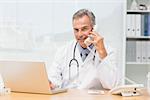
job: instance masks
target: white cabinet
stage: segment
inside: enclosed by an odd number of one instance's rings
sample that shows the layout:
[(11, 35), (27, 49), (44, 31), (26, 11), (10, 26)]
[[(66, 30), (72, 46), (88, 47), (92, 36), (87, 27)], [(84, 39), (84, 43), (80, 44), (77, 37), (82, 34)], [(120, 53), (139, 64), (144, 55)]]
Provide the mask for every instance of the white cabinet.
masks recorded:
[[(136, 0), (137, 4), (137, 8), (136, 10), (132, 10), (130, 9), (132, 4), (131, 3), (132, 0), (127, 0), (127, 4), (126, 19), (126, 40), (125, 38), (126, 46), (126, 52), (125, 76), (134, 81), (137, 83), (141, 83), (145, 85), (146, 85), (147, 78), (146, 76), (147, 74), (150, 70), (150, 10), (148, 10), (148, 5), (146, 0), (142, 0), (142, 3), (141, 0)], [(142, 4), (146, 6), (147, 8), (146, 10), (140, 10), (139, 5)], [(126, 83), (128, 83), (127, 81)]]

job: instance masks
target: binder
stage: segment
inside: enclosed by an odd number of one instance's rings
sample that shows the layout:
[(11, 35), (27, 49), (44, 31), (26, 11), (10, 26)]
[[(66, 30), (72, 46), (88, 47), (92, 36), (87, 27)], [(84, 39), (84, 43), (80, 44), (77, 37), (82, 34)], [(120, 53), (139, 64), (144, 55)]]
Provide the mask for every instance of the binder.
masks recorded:
[(144, 29), (145, 31), (144, 25), (145, 27), (144, 21), (145, 15), (142, 14), (141, 17), (141, 36), (144, 36)]
[(136, 14), (135, 17), (135, 27), (136, 25), (135, 30), (135, 35), (137, 36), (141, 36), (141, 14)]
[(136, 41), (132, 40), (134, 41), (131, 41), (131, 48), (130, 46), (131, 50), (131, 54), (132, 52), (131, 56), (131, 60), (132, 62), (136, 62)]
[(148, 14), (145, 14), (144, 19), (144, 36), (148, 36)]
[(147, 41), (147, 62), (150, 62), (150, 41)]
[(135, 24), (136, 18), (136, 14), (131, 14), (131, 35), (129, 36), (136, 36), (135, 31), (136, 33), (136, 22)]
[(127, 19), (126, 30), (127, 34), (126, 32), (126, 36), (130, 36), (131, 32), (131, 14), (127, 14)]
[(130, 57), (131, 59), (131, 55), (130, 52), (131, 54), (130, 42), (131, 41), (127, 41), (126, 44), (126, 61), (129, 62), (131, 61)]
[(148, 31), (147, 36), (150, 36), (150, 15), (148, 15), (148, 20), (147, 18), (148, 22), (147, 25), (148, 23), (147, 28), (148, 28), (147, 31)]
[(136, 41), (136, 62), (141, 62), (142, 60), (142, 46), (141, 48), (142, 44), (141, 41)]
[(131, 40), (127, 41), (126, 55), (126, 58), (127, 62), (136, 62), (136, 41), (132, 40)]
[(141, 40), (142, 46), (142, 62), (147, 62), (147, 58), (146, 60), (147, 56), (147, 41), (143, 40), (142, 42)]

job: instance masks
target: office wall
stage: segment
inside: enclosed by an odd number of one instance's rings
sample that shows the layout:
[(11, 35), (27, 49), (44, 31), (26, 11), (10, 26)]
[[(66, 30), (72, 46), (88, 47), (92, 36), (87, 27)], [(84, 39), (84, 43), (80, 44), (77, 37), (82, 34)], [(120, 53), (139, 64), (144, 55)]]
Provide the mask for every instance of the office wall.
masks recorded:
[(1, 28), (0, 35), (0, 59), (13, 60), (40, 60), (48, 62), (49, 68), (52, 61), (53, 63), (53, 58), (55, 54), (56, 49), (63, 45), (68, 41), (72, 40), (74, 38), (72, 28), (72, 17), (73, 13), (79, 9), (83, 8), (87, 8), (91, 10), (95, 13), (96, 17), (97, 25), (97, 29), (102, 36), (104, 36), (106, 42), (110, 44), (114, 49), (115, 47), (117, 51), (118, 61), (118, 66), (122, 72), (123, 48), (123, 32), (124, 8), (125, 0), (71, 0), (16, 0), (0, 0), (0, 30)]

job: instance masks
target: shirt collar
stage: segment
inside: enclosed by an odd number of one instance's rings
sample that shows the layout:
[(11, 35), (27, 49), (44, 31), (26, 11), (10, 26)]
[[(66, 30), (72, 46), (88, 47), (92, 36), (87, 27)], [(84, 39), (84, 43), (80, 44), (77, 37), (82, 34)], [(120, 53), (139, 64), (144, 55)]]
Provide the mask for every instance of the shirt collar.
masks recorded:
[[(90, 52), (87, 48), (80, 47), (82, 46), (78, 43), (77, 42), (77, 47), (78, 47), (80, 54), (83, 50), (86, 51), (86, 50)], [(92, 49), (94, 45), (92, 44), (88, 47)]]

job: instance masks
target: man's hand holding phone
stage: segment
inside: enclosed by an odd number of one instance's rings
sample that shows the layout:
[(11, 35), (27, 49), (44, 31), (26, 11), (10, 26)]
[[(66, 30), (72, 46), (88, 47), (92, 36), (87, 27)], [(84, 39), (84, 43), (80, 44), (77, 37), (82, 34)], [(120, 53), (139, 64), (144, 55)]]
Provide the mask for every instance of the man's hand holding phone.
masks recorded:
[(91, 44), (93, 44), (98, 52), (101, 59), (104, 59), (107, 55), (106, 48), (105, 50), (104, 41), (103, 43), (104, 38), (97, 33), (98, 32), (92, 31), (88, 34), (90, 34), (86, 40), (83, 42), (88, 46)]

